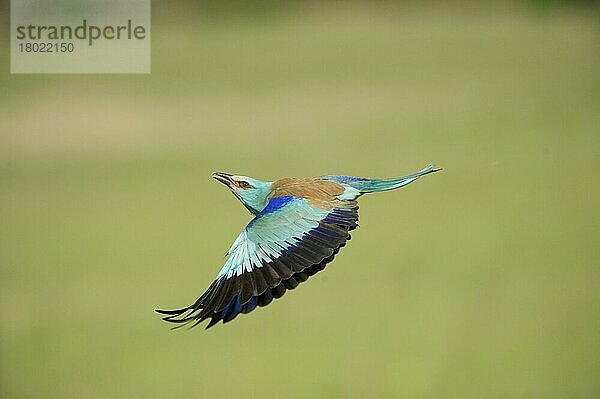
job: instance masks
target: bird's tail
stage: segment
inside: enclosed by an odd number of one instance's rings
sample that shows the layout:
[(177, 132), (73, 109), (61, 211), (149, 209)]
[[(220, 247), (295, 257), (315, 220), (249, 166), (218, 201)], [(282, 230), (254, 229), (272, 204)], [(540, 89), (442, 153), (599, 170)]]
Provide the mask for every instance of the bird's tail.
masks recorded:
[(405, 186), (422, 176), (439, 171), (442, 168), (437, 168), (432, 165), (430, 165), (415, 173), (407, 176), (396, 178), (379, 179), (375, 178), (369, 179), (363, 179), (351, 182), (351, 186), (359, 190), (361, 194), (382, 191), (391, 190)]

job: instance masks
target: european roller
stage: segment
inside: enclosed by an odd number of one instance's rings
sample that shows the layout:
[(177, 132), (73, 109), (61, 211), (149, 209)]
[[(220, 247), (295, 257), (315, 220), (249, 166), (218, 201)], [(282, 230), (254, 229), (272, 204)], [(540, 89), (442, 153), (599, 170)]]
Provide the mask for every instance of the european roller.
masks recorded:
[(242, 313), (250, 313), (258, 307), (264, 307), (324, 269), (351, 237), (349, 233), (357, 227), (358, 213), (357, 198), (367, 193), (391, 190), (405, 186), (422, 176), (441, 170), (431, 165), (415, 173), (404, 177), (383, 179), (333, 175), (308, 178), (286, 178), (275, 181), (261, 181), (253, 178), (225, 173), (214, 173), (212, 177), (227, 186), (253, 216), (229, 249), (225, 263), (208, 289), (192, 305), (176, 310), (157, 310), (167, 322), (196, 325), (209, 318), (208, 328), (221, 321), (226, 324)]

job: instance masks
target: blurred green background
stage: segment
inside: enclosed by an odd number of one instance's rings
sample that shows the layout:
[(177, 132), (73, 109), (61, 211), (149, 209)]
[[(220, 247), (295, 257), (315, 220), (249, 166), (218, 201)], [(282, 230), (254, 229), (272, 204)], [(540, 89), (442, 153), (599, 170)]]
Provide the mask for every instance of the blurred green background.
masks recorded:
[[(144, 398), (187, 397), (218, 398), (600, 398), (600, 257), (597, 166), (600, 153), (600, 13), (592, 3), (499, 2), (476, 6), (471, 3), (323, 3), (195, 5), (191, 2), (154, 2), (151, 75), (9, 75), (8, 4), (3, 1), (0, 76), (0, 397), (5, 398)], [(327, 270), (268, 307), (216, 328), (172, 331), (152, 310), (187, 305), (204, 291), (224, 261), (223, 255), (250, 216), (228, 191), (209, 177), (216, 170), (269, 179), (334, 173), (376, 177), (404, 175), (430, 163), (445, 169), (402, 190), (361, 198), (361, 226), (350, 243)]]

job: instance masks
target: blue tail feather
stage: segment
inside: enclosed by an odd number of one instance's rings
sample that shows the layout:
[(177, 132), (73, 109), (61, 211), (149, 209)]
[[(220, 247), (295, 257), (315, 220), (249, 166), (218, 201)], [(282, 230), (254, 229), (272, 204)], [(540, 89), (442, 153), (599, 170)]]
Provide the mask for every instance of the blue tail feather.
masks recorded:
[(437, 168), (432, 165), (430, 165), (415, 173), (407, 176), (398, 178), (376, 179), (378, 178), (357, 180), (347, 183), (362, 193), (367, 193), (390, 190), (402, 187), (409, 184), (422, 176), (441, 170), (441, 168)]

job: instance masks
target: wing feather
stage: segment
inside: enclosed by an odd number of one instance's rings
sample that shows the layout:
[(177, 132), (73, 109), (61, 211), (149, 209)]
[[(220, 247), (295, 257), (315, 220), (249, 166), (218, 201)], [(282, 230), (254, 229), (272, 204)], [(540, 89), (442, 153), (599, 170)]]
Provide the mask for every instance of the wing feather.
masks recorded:
[[(237, 237), (228, 252), (228, 259), (209, 288), (190, 306), (178, 310), (156, 311), (165, 315), (163, 319), (170, 322), (196, 325), (203, 320), (210, 318), (207, 329), (220, 321), (229, 322), (242, 313), (249, 313), (258, 307), (267, 306), (274, 299), (282, 297), (287, 290), (292, 290), (311, 276), (323, 270), (350, 238), (349, 232), (357, 226), (358, 215), (356, 202), (340, 200), (330, 197), (339, 191), (327, 186), (316, 188), (319, 199), (318, 205), (322, 205), (329, 194), (329, 201), (324, 207), (318, 206), (308, 198), (274, 195), (263, 211), (256, 216)], [(285, 187), (285, 193), (294, 193), (300, 189)]]

